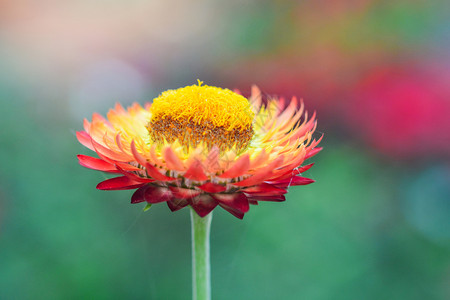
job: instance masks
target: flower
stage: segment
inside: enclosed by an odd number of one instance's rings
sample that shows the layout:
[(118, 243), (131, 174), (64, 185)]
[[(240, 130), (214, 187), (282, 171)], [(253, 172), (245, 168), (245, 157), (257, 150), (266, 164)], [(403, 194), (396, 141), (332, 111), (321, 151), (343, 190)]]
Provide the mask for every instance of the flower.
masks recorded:
[(110, 190), (137, 189), (131, 197), (131, 203), (146, 202), (150, 204), (165, 202), (173, 212), (190, 205), (202, 218), (219, 206), (241, 219), (248, 210), (250, 204), (257, 205), (259, 201), (284, 201), (289, 186), (311, 184), (314, 180), (300, 176), (314, 164), (302, 165), (305, 160), (318, 153), (322, 149), (317, 146), (322, 138), (315, 140), (312, 136), (316, 127), (315, 113), (309, 120), (307, 113), (303, 114), (304, 108), (303, 102), (294, 97), (289, 103), (283, 99), (262, 99), (260, 90), (253, 85), (250, 99), (230, 90), (204, 85), (200, 80), (198, 84), (174, 90), (168, 90), (142, 108), (137, 102), (126, 110), (119, 104), (109, 111), (106, 118), (94, 113), (91, 122), (84, 120), (84, 131), (77, 132), (77, 138), (82, 145), (96, 152), (99, 158), (78, 154), (79, 163), (87, 168), (121, 175), (98, 183), (97, 189)]
[(364, 141), (374, 149), (383, 154), (399, 160), (407, 160), (440, 156), (447, 156), (450, 152), (450, 131), (441, 129), (450, 128), (450, 84), (450, 72), (448, 68), (429, 65), (424, 66), (408, 63), (407, 65), (397, 64), (381, 65), (370, 70), (364, 75), (353, 89), (352, 96), (344, 115), (348, 126), (353, 131)]

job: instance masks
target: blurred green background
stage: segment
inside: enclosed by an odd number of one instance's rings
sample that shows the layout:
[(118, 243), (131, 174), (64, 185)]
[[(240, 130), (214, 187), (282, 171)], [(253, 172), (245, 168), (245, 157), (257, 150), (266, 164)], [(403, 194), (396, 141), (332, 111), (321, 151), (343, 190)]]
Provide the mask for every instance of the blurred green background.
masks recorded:
[(190, 229), (188, 209), (173, 213), (164, 205), (156, 205), (144, 213), (141, 206), (129, 204), (132, 191), (97, 191), (94, 186), (107, 175), (79, 167), (75, 154), (92, 154), (75, 140), (75, 131), (82, 129), (82, 121), (96, 111), (104, 115), (116, 103), (148, 102), (166, 89), (194, 84), (198, 78), (210, 85), (239, 89), (248, 96), (251, 84), (256, 83), (266, 95), (303, 96), (308, 111), (318, 111), (318, 131), (325, 134), (322, 152), (310, 161), (317, 164), (305, 174), (317, 181), (313, 185), (291, 188), (285, 203), (263, 203), (253, 206), (242, 222), (219, 208), (214, 211), (211, 242), (212, 258), (212, 294), (215, 299), (450, 299), (450, 30), (448, 1), (375, 1), (371, 0), (271, 1), (137, 1), (54, 1), (0, 1), (0, 153), (0, 299), (189, 299), (191, 294)]

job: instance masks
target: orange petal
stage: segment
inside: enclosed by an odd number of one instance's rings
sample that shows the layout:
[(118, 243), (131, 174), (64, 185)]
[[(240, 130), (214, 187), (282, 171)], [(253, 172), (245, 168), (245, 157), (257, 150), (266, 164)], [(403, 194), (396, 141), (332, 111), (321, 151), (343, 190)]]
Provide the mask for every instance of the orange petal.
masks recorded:
[(121, 104), (117, 102), (115, 105), (114, 111), (118, 114), (126, 114), (126, 112), (122, 105)]
[(252, 85), (251, 90), (251, 96), (249, 100), (253, 107), (255, 112), (259, 111), (260, 108), (262, 104), (262, 97), (260, 89), (255, 85)]
[(250, 155), (246, 154), (242, 156), (237, 160), (235, 162), (228, 170), (218, 177), (223, 178), (233, 178), (238, 177), (244, 175), (245, 172), (247, 172), (250, 166), (250, 161), (249, 156)]
[(101, 159), (113, 165), (118, 166), (125, 170), (130, 171), (140, 171), (140, 169), (131, 165), (127, 163), (117, 161), (103, 154), (102, 152), (98, 151), (97, 147), (103, 147), (105, 150), (106, 148), (100, 145), (93, 140), (92, 139), (92, 143), (97, 154)]
[(272, 176), (273, 172), (273, 170), (277, 168), (283, 161), (284, 160), (284, 156), (279, 156), (273, 161), (265, 167), (258, 170), (256, 172), (254, 175), (241, 181), (234, 183), (233, 184), (233, 185), (238, 186), (251, 186), (256, 185), (262, 182), (267, 180)]
[(264, 149), (255, 157), (256, 158), (252, 160), (250, 164), (250, 169), (253, 169), (260, 166), (261, 164), (266, 162), (269, 156)]
[(116, 134), (115, 138), (116, 144), (121, 151), (124, 152), (125, 152), (121, 141), (121, 134), (120, 132)]
[(110, 129), (114, 130), (114, 128), (110, 122), (101, 115), (97, 113), (93, 113), (92, 119), (92, 123), (101, 123), (106, 125)]
[(172, 147), (166, 147), (164, 151), (164, 157), (166, 161), (167, 168), (171, 170), (182, 171), (186, 170), (185, 169), (185, 168), (182, 161), (179, 158), (173, 151), (171, 148)]
[(207, 158), (205, 162), (205, 169), (210, 173), (216, 173), (220, 166), (218, 159), (219, 159), (220, 151), (218, 147), (217, 146), (213, 146), (208, 154)]
[(145, 166), (147, 163), (147, 161), (144, 156), (141, 155), (137, 150), (135, 145), (135, 141), (133, 140), (130, 145), (133, 156), (140, 165)]
[(156, 150), (156, 146), (154, 145), (153, 144), (150, 148), (149, 155), (150, 153), (150, 158), (154, 165), (155, 164), (161, 166), (163, 166), (164, 165), (161, 160), (157, 157)]
[(90, 123), (85, 117), (83, 120), (83, 127), (85, 132), (88, 133), (90, 132), (90, 128), (91, 124)]
[(233, 184), (233, 185), (238, 186), (251, 186), (256, 185), (264, 181), (270, 177), (273, 172), (273, 171), (269, 169), (264, 169), (266, 170), (261, 171), (250, 177), (241, 181), (234, 183)]
[(93, 147), (91, 142), (91, 138), (87, 132), (83, 131), (78, 131), (77, 133), (76, 131), (76, 136), (79, 142), (84, 146), (89, 149), (93, 151), (95, 151), (94, 147)]
[(91, 142), (95, 150), (99, 156), (103, 157), (120, 162), (126, 162), (130, 161), (130, 158), (122, 153), (115, 152), (111, 150), (100, 144), (93, 139), (91, 139)]
[[(315, 120), (315, 116), (316, 112), (314, 112), (313, 115), (310, 120), (303, 124), (297, 129), (293, 132), (293, 134), (289, 136), (289, 140), (291, 141), (296, 140), (303, 136), (314, 127), (316, 121)], [(305, 121), (307, 117), (305, 114)]]

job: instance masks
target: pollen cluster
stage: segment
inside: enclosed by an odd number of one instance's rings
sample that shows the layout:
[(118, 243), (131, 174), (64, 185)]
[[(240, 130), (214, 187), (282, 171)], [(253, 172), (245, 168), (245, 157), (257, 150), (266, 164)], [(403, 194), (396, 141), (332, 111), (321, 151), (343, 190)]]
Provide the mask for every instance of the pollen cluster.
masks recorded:
[(199, 84), (163, 92), (159, 97), (155, 98), (150, 108), (151, 118), (147, 126), (148, 131), (152, 140), (157, 143), (167, 142), (172, 143), (177, 139), (185, 148), (196, 147), (202, 143), (209, 148), (216, 146), (221, 150), (226, 150), (234, 148), (238, 151), (246, 148), (253, 136), (254, 131), (252, 125), (254, 115), (249, 102), (245, 97), (226, 89), (204, 85), (199, 80)]

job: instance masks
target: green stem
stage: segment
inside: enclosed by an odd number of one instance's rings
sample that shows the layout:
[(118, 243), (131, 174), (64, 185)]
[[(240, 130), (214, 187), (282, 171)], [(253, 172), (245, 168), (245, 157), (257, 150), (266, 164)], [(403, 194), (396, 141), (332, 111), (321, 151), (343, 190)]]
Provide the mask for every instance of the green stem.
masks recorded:
[(202, 218), (191, 208), (191, 218), (192, 240), (192, 276), (193, 300), (211, 300), (210, 268), (210, 251), (209, 242), (210, 228), (212, 217), (212, 212)]

